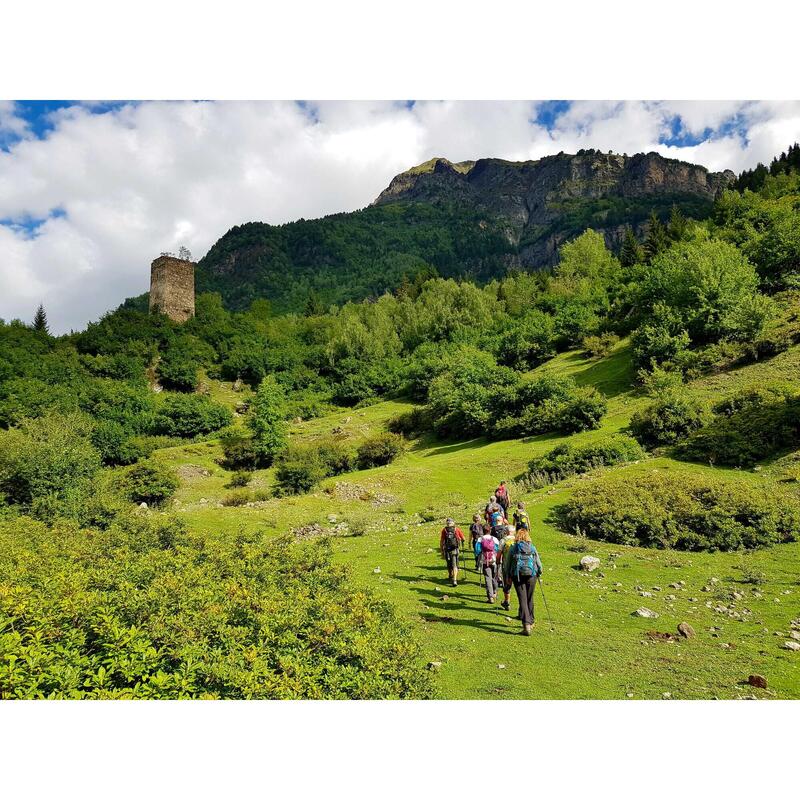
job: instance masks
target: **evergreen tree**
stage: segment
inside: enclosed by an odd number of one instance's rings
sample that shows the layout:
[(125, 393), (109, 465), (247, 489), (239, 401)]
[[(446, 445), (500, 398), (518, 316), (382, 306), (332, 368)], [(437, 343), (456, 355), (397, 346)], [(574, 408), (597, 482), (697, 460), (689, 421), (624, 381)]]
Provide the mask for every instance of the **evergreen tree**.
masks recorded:
[(42, 304), (40, 304), (36, 311), (32, 326), (35, 331), (44, 333), (49, 335), (49, 330), (46, 312)]
[(646, 257), (648, 261), (669, 247), (670, 242), (666, 227), (663, 224), (658, 217), (654, 210), (650, 216), (648, 224), (648, 233), (643, 246)]
[(627, 227), (620, 250), (620, 261), (623, 267), (628, 268), (643, 261), (643, 253), (641, 248), (631, 227)]
[(677, 205), (673, 205), (671, 211), (670, 219), (667, 228), (667, 232), (670, 239), (674, 241), (679, 241), (683, 239), (688, 228), (688, 221)]
[(310, 289), (307, 298), (304, 311), (304, 315), (308, 317), (315, 316), (320, 316), (324, 314), (326, 310), (323, 302), (318, 292), (314, 289)]

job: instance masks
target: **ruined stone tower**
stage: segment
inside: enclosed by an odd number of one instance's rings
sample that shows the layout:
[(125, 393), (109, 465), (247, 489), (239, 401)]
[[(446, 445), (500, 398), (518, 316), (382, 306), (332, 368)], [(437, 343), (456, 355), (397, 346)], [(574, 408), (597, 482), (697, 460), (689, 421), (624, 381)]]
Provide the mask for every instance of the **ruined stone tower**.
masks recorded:
[(195, 315), (194, 262), (167, 255), (161, 255), (152, 262), (149, 302), (150, 311), (164, 313), (176, 322), (184, 322)]

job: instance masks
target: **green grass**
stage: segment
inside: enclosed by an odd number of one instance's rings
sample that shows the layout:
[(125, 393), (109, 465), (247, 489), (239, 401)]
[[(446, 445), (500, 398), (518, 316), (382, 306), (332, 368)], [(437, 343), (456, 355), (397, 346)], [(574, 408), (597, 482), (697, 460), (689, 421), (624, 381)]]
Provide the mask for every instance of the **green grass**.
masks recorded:
[[(574, 486), (595, 476), (576, 477), (517, 498), (527, 500), (537, 546), (545, 564), (545, 589), (554, 625), (549, 625), (539, 592), (536, 598), (537, 623), (531, 638), (519, 636), (514, 597), (510, 614), (486, 603), (473, 571), (455, 589), (447, 585), (444, 566), (436, 551), (442, 518), (452, 514), (463, 528), (500, 480), (520, 476), (529, 460), (565, 439), (548, 435), (517, 441), (447, 443), (424, 437), (392, 465), (328, 479), (313, 494), (234, 508), (221, 507), (230, 473), (216, 465), (220, 447), (214, 442), (164, 449), (155, 455), (178, 470), (182, 480), (174, 508), (196, 533), (210, 537), (231, 535), (241, 528), (285, 529), (315, 522), (327, 527), (329, 514), (364, 530), (360, 535), (338, 534), (334, 540), (337, 559), (349, 564), (356, 580), (387, 597), (415, 627), (427, 660), (443, 662), (437, 676), (439, 695), (445, 698), (660, 698), (668, 691), (673, 698), (734, 698), (746, 695), (768, 698), (800, 698), (800, 654), (780, 649), (791, 620), (800, 616), (800, 543), (752, 553), (684, 553), (584, 542), (555, 528), (549, 521), (553, 508), (567, 499)], [(632, 412), (649, 401), (631, 389), (630, 345), (623, 341), (607, 359), (593, 361), (576, 352), (561, 354), (543, 367), (595, 385), (609, 397), (609, 411), (600, 430), (578, 435), (584, 440), (624, 429)], [(710, 400), (748, 384), (789, 380), (799, 382), (800, 346), (770, 360), (694, 382), (686, 391)], [(410, 405), (400, 402), (383, 402), (361, 410), (347, 410), (292, 426), (292, 439), (314, 439), (339, 427), (354, 443), (383, 428), (387, 420)], [(757, 471), (714, 469), (661, 457), (615, 468), (630, 474), (643, 470), (712, 471), (719, 476), (798, 492), (797, 483), (779, 483), (788, 463), (797, 465), (797, 454), (789, 454)], [(664, 641), (649, 637), (650, 631), (674, 634), (681, 621), (689, 622), (698, 634), (690, 640)], [(599, 556), (602, 575), (581, 573), (576, 567), (583, 554)], [(766, 582), (758, 588), (742, 582), (744, 566), (766, 573)], [(249, 488), (266, 490), (272, 485), (272, 470), (256, 471)], [(753, 689), (745, 683), (752, 672), (767, 676), (768, 690)], [(642, 604), (661, 615), (655, 620), (635, 618), (631, 613)], [(713, 609), (723, 604), (743, 615), (741, 621)], [(710, 593), (702, 591), (712, 577), (719, 579)], [(685, 581), (685, 589), (669, 589), (677, 581)], [(743, 597), (730, 601), (733, 590)]]

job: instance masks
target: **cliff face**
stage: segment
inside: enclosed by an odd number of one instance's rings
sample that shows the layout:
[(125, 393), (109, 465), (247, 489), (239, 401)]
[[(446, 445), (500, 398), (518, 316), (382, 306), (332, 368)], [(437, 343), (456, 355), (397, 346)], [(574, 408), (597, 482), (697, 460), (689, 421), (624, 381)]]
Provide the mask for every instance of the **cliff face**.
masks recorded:
[(536, 161), (512, 162), (496, 159), (484, 159), (455, 165), (443, 158), (437, 158), (395, 177), (376, 200), (375, 205), (404, 201), (467, 205), (499, 221), (511, 244), (518, 247), (521, 266), (541, 266), (555, 263), (558, 245), (588, 225), (603, 233), (612, 247), (618, 244), (621, 227), (628, 224), (641, 231), (646, 218), (652, 210), (663, 212), (675, 202), (690, 214), (701, 216), (718, 192), (736, 178), (732, 172), (711, 173), (702, 166), (665, 158), (655, 153), (627, 156), (583, 150), (576, 155), (559, 154)]

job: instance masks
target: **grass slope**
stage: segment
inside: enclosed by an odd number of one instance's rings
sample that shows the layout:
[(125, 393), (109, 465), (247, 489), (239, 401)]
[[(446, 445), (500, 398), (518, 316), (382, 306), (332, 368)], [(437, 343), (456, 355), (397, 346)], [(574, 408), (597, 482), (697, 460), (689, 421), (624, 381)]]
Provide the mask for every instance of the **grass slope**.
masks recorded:
[[(752, 553), (686, 553), (588, 543), (559, 531), (548, 520), (553, 508), (568, 497), (580, 476), (516, 498), (528, 500), (535, 540), (545, 564), (544, 585), (554, 625), (549, 626), (539, 591), (536, 597), (537, 622), (532, 638), (520, 637), (514, 597), (510, 614), (487, 603), (473, 571), (455, 589), (447, 585), (445, 569), (436, 549), (442, 518), (452, 514), (463, 528), (500, 479), (520, 476), (529, 460), (564, 439), (550, 434), (519, 441), (446, 443), (423, 438), (393, 465), (329, 479), (314, 494), (282, 500), (273, 499), (234, 509), (220, 505), (230, 475), (214, 462), (221, 452), (214, 441), (161, 450), (156, 456), (175, 467), (182, 482), (174, 507), (199, 536), (229, 536), (241, 528), (287, 528), (315, 522), (330, 528), (329, 515), (350, 525), (333, 539), (338, 559), (351, 565), (355, 579), (385, 595), (416, 626), (428, 660), (443, 662), (437, 678), (441, 698), (650, 698), (733, 698), (750, 695), (767, 698), (800, 698), (800, 654), (781, 649), (792, 619), (800, 616), (800, 543)], [(561, 354), (545, 368), (572, 375), (579, 383), (595, 385), (609, 397), (609, 411), (601, 430), (578, 435), (585, 440), (623, 429), (634, 410), (649, 401), (630, 390), (631, 371), (628, 344), (623, 342), (606, 360), (592, 361), (575, 352)], [(799, 379), (800, 347), (771, 360), (694, 382), (686, 391), (710, 399), (752, 383)], [(338, 426), (356, 441), (383, 427), (386, 421), (408, 405), (400, 402), (383, 402), (363, 410), (345, 411), (293, 426), (292, 435), (302, 440), (326, 434)], [(713, 469), (727, 479), (774, 485), (800, 454), (789, 454), (754, 472)], [(647, 470), (708, 471), (712, 468), (659, 457), (619, 468), (631, 472)], [(698, 634), (690, 640), (663, 641), (648, 632), (674, 633), (681, 621), (689, 622)], [(584, 574), (576, 566), (585, 552), (601, 558), (601, 573)], [(743, 566), (765, 572), (766, 583), (757, 587), (743, 582)], [(768, 690), (753, 689), (745, 683), (752, 672), (767, 676)], [(271, 470), (256, 472), (252, 488), (270, 488)], [(636, 618), (630, 614), (641, 605), (661, 615), (654, 620)], [(723, 605), (743, 615), (739, 620), (717, 610)], [(712, 578), (718, 578), (711, 591), (702, 591)], [(682, 590), (668, 587), (684, 580)]]

